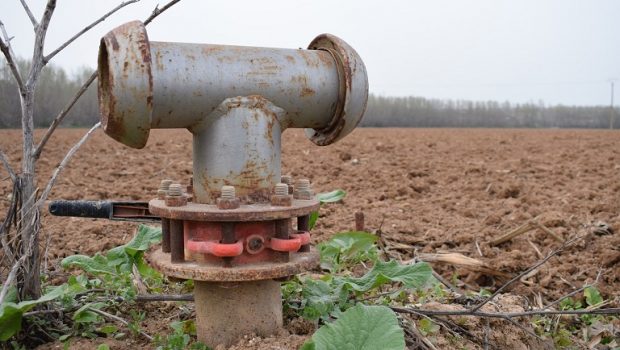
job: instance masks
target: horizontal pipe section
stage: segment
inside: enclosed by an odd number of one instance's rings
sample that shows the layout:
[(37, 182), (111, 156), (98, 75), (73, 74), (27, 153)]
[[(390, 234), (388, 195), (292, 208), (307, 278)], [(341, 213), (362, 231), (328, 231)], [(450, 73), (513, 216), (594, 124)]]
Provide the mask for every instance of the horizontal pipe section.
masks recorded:
[(153, 88), (153, 109), (150, 128), (188, 128), (203, 120), (228, 97), (260, 95), (286, 111), (286, 120), (282, 121), (284, 127), (311, 128), (321, 128), (326, 126), (334, 115), (338, 97), (339, 81), (336, 63), (329, 52), (318, 50), (303, 50), (200, 44), (195, 44), (160, 42), (150, 42), (152, 64)]

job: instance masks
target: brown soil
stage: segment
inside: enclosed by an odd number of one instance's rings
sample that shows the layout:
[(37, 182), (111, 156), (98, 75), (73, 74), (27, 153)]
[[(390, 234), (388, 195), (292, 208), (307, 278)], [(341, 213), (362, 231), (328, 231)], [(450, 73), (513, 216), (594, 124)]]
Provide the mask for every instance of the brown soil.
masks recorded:
[[(511, 292), (530, 298), (538, 292), (546, 302), (592, 281), (598, 270), (604, 269), (599, 288), (606, 297), (616, 297), (620, 282), (620, 133), (607, 131), (565, 130), (405, 129), (358, 129), (352, 135), (329, 147), (316, 147), (298, 130), (286, 131), (283, 141), (283, 173), (290, 173), (294, 178), (309, 177), (317, 193), (342, 188), (348, 193), (344, 202), (325, 206), (313, 235), (314, 243), (324, 240), (336, 232), (354, 229), (354, 212), (365, 212), (367, 231), (381, 229), (386, 240), (408, 244), (408, 248), (399, 250), (405, 260), (416, 252), (457, 252), (484, 261), (489, 266), (512, 275), (534, 264), (539, 259), (534, 246), (544, 255), (561, 244), (540, 230), (534, 230), (493, 248), (485, 243), (535, 218), (562, 237), (589, 232), (594, 222), (606, 222), (616, 233), (607, 235), (589, 234), (584, 241), (553, 258), (532, 280), (531, 285), (520, 284)], [(49, 199), (115, 199), (148, 200), (154, 197), (160, 180), (166, 178), (186, 181), (191, 175), (191, 135), (186, 131), (153, 131), (145, 150), (128, 149), (98, 131), (80, 150), (59, 179)], [(137, 225), (102, 220), (52, 217), (45, 213), (43, 217), (44, 240), (48, 240), (48, 276), (61, 282), (66, 275), (58, 265), (61, 258), (74, 254), (94, 254), (127, 242)], [(47, 147), (38, 167), (39, 179), (47, 179), (68, 149), (83, 135), (84, 130), (58, 130)], [(502, 282), (489, 275), (447, 265), (434, 264), (434, 268), (450, 279), (456, 273), (465, 288), (496, 287)], [(248, 337), (233, 349), (296, 349), (306, 337), (294, 334), (294, 326), (292, 334), (266, 339)], [(154, 307), (143, 328), (152, 333), (168, 332), (169, 318), (180, 310), (172, 304), (166, 312)], [(1, 131), (0, 147), (15, 165), (21, 159), (19, 131)], [(2, 169), (1, 206), (6, 207), (11, 186)]]

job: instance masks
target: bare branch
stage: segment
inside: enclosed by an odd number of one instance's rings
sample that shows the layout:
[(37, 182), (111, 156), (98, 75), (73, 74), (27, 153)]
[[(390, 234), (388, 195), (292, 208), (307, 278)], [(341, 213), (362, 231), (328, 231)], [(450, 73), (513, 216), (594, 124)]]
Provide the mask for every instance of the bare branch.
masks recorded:
[(102, 22), (119, 10), (126, 6), (141, 1), (139, 0), (128, 0), (124, 1), (116, 7), (105, 14), (101, 17), (90, 24), (77, 33), (56, 49), (43, 58), (45, 63), (49, 62), (53, 57), (65, 48), (82, 35), (87, 32), (98, 24)]
[[(32, 65), (27, 84), (33, 84), (37, 79), (39, 73), (43, 67), (47, 63), (44, 59), (43, 51), (47, 30), (56, 5), (56, 0), (48, 0), (41, 20), (35, 31), (35, 42), (33, 52)], [(30, 88), (35, 88), (31, 86)]]
[(543, 309), (548, 309), (564, 300), (565, 299), (573, 296), (590, 287), (592, 287), (596, 285), (597, 284), (602, 273), (602, 271), (599, 271), (595, 280), (593, 283), (584, 285), (584, 286), (561, 297), (543, 307)]
[(25, 0), (20, 0), (21, 3), (31, 22), (35, 31), (36, 31), (37, 27), (38, 27), (38, 23), (35, 18), (29, 7), (26, 3)]
[(59, 174), (64, 168), (76, 152), (92, 134), (95, 131), (100, 127), (101, 123), (102, 122), (98, 122), (69, 150), (63, 159), (55, 170), (47, 185), (45, 189), (38, 200), (36, 207), (39, 207), (43, 205), (56, 181)]
[(546, 257), (526, 270), (522, 272), (510, 280), (499, 288), (490, 296), (478, 304), (471, 308), (472, 313), (478, 310), (483, 306), (495, 298), (499, 294), (509, 286), (513, 284), (513, 283), (545, 263), (554, 256), (561, 252), (566, 248), (578, 240), (585, 236), (581, 235), (567, 241), (558, 248), (549, 253)]
[(75, 104), (97, 77), (97, 71), (95, 71), (77, 92), (73, 98), (59, 113), (55, 118), (48, 129), (40, 142), (33, 153), (34, 158), (38, 159), (45, 145), (55, 130)]
[(194, 301), (194, 294), (177, 294), (179, 295), (173, 294), (172, 295), (166, 294), (138, 294), (135, 298), (135, 302), (143, 302), (166, 301)]
[(24, 89), (24, 86), (22, 78), (16, 63), (16, 57), (13, 52), (12, 48), (10, 44), (10, 38), (9, 38), (2, 21), (0, 21), (0, 29), (2, 32), (2, 37), (0, 37), (0, 49), (3, 53), (5, 57), (17, 84), (21, 94)]
[(27, 254), (23, 254), (15, 263), (6, 279), (3, 283), (2, 289), (0, 292), (0, 306), (3, 302), (8, 292), (9, 287), (13, 285), (15, 279), (17, 274), (17, 272), (24, 262), (28, 256)]
[(574, 310), (547, 310), (539, 309), (517, 312), (491, 312), (464, 310), (431, 310), (414, 308), (390, 307), (394, 312), (428, 316), (471, 316), (495, 318), (499, 318), (503, 319), (512, 318), (532, 316), (557, 315), (620, 315), (620, 308), (597, 309), (593, 310), (582, 309)]
[(5, 154), (1, 149), (0, 152), (0, 162), (1, 160), (3, 164), (8, 173), (11, 178), (14, 183), (16, 179), (15, 171), (14, 173), (14, 171), (10, 165), (7, 158)]
[[(105, 317), (119, 322), (126, 326), (129, 326), (129, 322), (128, 322), (123, 319), (119, 317), (106, 312), (98, 309), (89, 307), (87, 310), (98, 314)], [(140, 330), (139, 333), (143, 336), (150, 341), (153, 341), (153, 337), (143, 331)]]
[[(95, 71), (83, 85), (69, 103), (56, 117), (45, 134), (33, 153), (35, 160), (39, 158), (45, 145), (55, 130), (75, 104), (97, 77), (97, 71)], [(130, 4), (140, 1), (141, 0), (131, 0), (122, 3), (114, 9), (95, 22), (94, 22), (64, 44), (61, 47), (45, 57), (46, 61), (52, 58), (57, 53), (86, 31), (87, 31), (95, 25), (104, 20), (109, 16), (123, 7)], [(145, 20), (144, 24), (147, 25), (155, 18), (181, 0), (173, 0), (160, 9), (157, 7), (153, 10), (152, 14)]]
[(159, 15), (180, 1), (181, 0), (172, 0), (159, 10), (158, 6), (156, 6), (151, 15), (143, 22), (145, 26), (149, 24), (151, 22)]
[(15, 262), (9, 274), (6, 279), (3, 283), (2, 289), (0, 292), (0, 306), (3, 302), (8, 292), (9, 287), (13, 284), (15, 279), (17, 275), (18, 270), (22, 267), (26, 260), (26, 259), (30, 257), (32, 249), (36, 243), (37, 234), (31, 235), (26, 247), (25, 253)]

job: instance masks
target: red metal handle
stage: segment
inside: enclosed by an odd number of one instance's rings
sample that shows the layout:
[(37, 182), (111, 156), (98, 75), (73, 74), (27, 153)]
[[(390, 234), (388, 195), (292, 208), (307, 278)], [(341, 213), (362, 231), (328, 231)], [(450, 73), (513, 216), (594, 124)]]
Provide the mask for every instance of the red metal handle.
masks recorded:
[(310, 233), (306, 231), (301, 231), (297, 233), (292, 233), (291, 232), (290, 237), (297, 238), (299, 238), (301, 242), (301, 245), (306, 245), (310, 243)]
[(293, 237), (289, 239), (281, 239), (273, 237), (270, 240), (270, 247), (272, 250), (286, 252), (294, 252), (299, 250), (302, 244), (301, 238), (297, 237)]
[(241, 255), (243, 252), (243, 241), (239, 241), (235, 243), (229, 244), (220, 243), (216, 241), (195, 241), (191, 239), (187, 241), (186, 246), (189, 251), (196, 253), (204, 253), (213, 255), (219, 257), (235, 257)]

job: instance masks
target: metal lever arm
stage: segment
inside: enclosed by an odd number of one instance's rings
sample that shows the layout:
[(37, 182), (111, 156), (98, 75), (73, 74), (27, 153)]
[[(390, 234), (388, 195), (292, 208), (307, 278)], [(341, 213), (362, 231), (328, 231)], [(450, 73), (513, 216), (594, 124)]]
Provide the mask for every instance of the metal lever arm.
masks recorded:
[(49, 203), (49, 211), (52, 215), (59, 216), (94, 218), (100, 218), (121, 221), (130, 221), (153, 222), (161, 221), (159, 217), (152, 215), (149, 211), (147, 202), (119, 201), (120, 202), (110, 201), (88, 201), (78, 200), (74, 201), (64, 200), (56, 200)]

